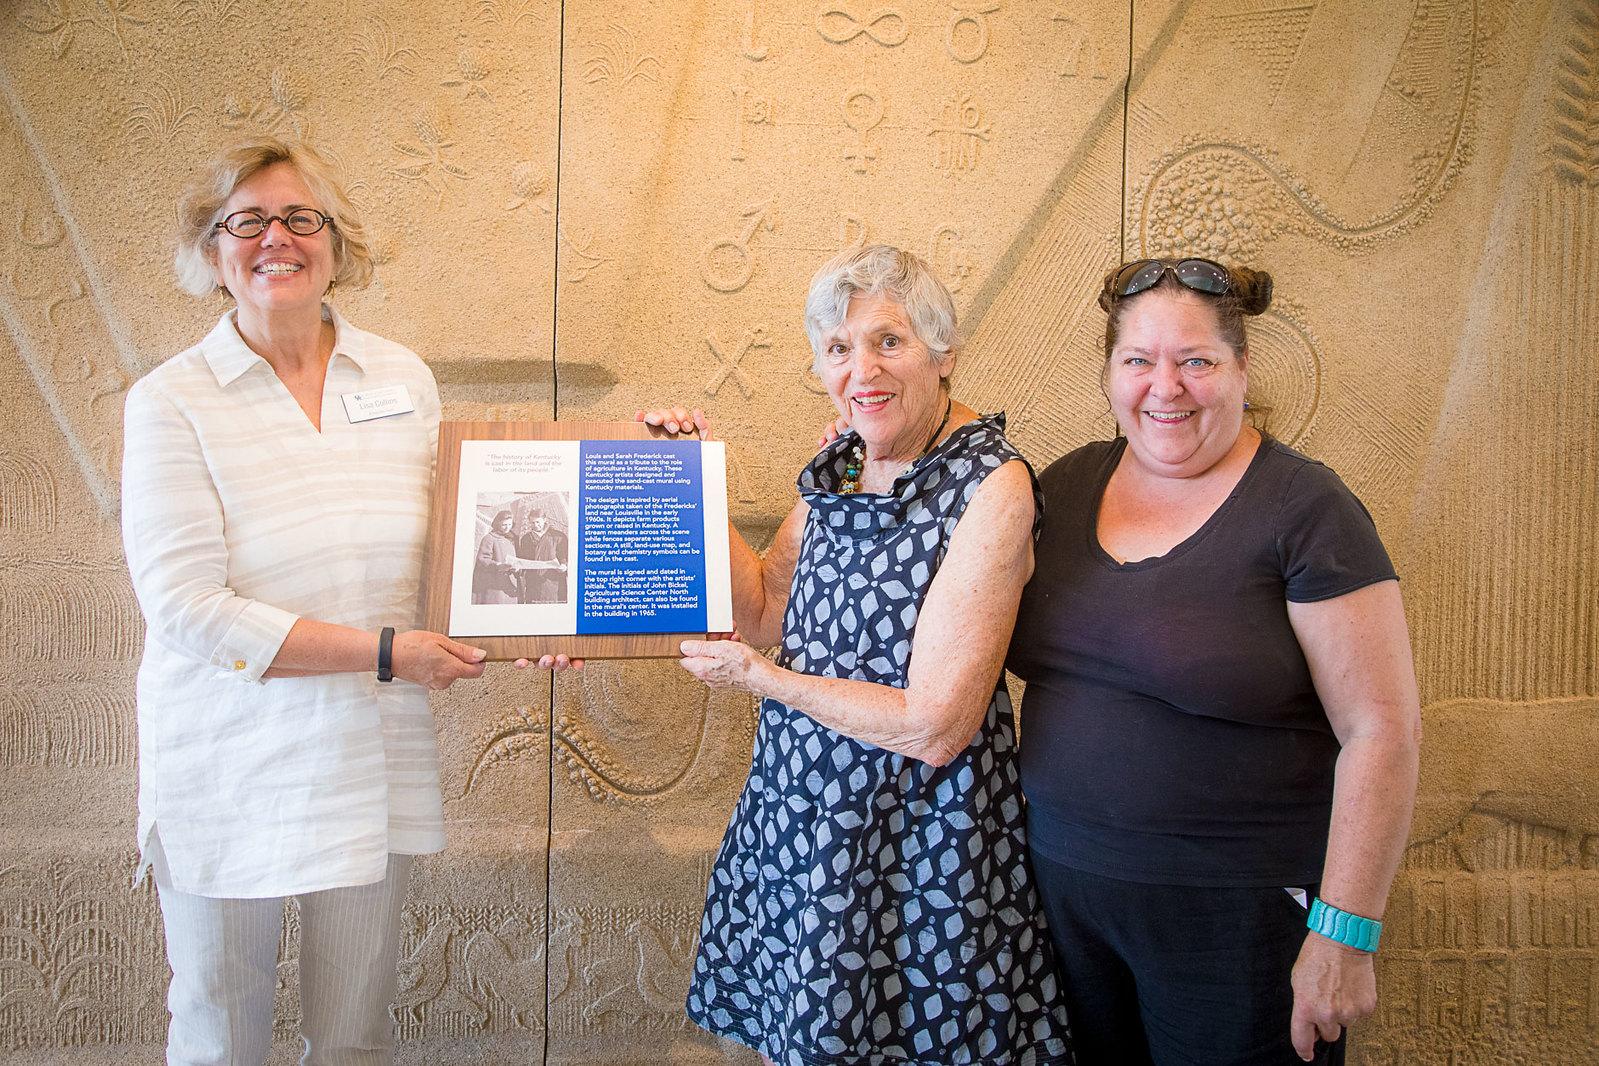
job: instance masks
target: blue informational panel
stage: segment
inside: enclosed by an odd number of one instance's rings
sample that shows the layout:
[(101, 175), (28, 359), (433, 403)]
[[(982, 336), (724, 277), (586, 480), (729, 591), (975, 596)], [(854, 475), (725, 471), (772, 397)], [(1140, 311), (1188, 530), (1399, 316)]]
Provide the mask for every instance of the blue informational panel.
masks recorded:
[(695, 632), (708, 630), (703, 484), (699, 441), (604, 441), (581, 441), (578, 492), (579, 527), (578, 634)]

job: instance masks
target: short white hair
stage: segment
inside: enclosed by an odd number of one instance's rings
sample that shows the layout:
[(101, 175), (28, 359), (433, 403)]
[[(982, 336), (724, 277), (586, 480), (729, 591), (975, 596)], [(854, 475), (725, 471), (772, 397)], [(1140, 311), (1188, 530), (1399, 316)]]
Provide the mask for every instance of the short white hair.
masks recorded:
[(926, 262), (914, 254), (894, 246), (878, 244), (845, 250), (822, 266), (813, 277), (805, 304), (804, 324), (816, 359), (820, 359), (825, 337), (840, 326), (847, 315), (850, 299), (856, 295), (888, 295), (902, 306), (919, 341), (927, 348), (935, 364), (942, 364), (957, 347), (956, 315), (951, 293)]

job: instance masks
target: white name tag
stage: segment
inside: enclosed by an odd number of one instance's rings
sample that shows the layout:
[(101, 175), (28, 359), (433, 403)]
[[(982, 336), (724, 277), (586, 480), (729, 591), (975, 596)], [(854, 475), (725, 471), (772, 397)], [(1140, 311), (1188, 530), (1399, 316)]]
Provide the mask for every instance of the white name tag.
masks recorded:
[(402, 383), (392, 386), (375, 388), (358, 392), (343, 394), (342, 399), (351, 424), (413, 411), (414, 407), (409, 396), (408, 389)]

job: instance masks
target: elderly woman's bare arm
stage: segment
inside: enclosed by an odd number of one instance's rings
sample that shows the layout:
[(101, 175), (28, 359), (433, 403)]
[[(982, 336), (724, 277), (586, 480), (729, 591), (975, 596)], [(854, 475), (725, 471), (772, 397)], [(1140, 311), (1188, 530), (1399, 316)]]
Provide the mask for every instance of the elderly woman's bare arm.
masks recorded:
[(684, 641), (684, 667), (713, 686), (738, 687), (779, 700), (840, 733), (934, 765), (945, 765), (969, 744), (979, 726), (997, 682), (1014, 623), (1021, 591), (1033, 569), (1032, 534), (1034, 511), (1031, 480), (1023, 463), (1012, 461), (990, 474), (978, 489), (950, 539), (948, 552), (923, 601), (911, 650), (907, 687), (808, 675), (780, 668), (737, 641)]
[(730, 556), (735, 624), (742, 638), (757, 649), (775, 645), (781, 637), (782, 625), (809, 507), (800, 500), (781, 524), (764, 556), (757, 553), (729, 522)]
[[(1398, 582), (1384, 581), (1323, 602), (1288, 604), (1288, 617), (1308, 662), (1315, 687), (1342, 747), (1336, 766), (1332, 817), (1320, 897), (1334, 908), (1380, 920), (1408, 837), (1418, 776), (1421, 717), (1411, 652)], [(1293, 1041), (1302, 1058), (1309, 1060), (1315, 1038), (1335, 1040), (1340, 1028), (1374, 1011), (1376, 996), (1373, 956), (1314, 934), (1308, 935), (1293, 974), (1294, 992)]]

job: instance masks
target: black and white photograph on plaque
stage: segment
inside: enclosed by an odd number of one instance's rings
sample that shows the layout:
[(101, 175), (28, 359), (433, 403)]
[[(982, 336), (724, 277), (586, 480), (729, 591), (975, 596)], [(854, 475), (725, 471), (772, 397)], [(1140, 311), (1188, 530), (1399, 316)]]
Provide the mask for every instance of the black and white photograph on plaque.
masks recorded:
[(471, 598), (472, 604), (565, 604), (569, 598), (567, 575), (571, 565), (570, 493), (541, 490), (537, 492), (479, 492), (476, 501), (476, 545)]

